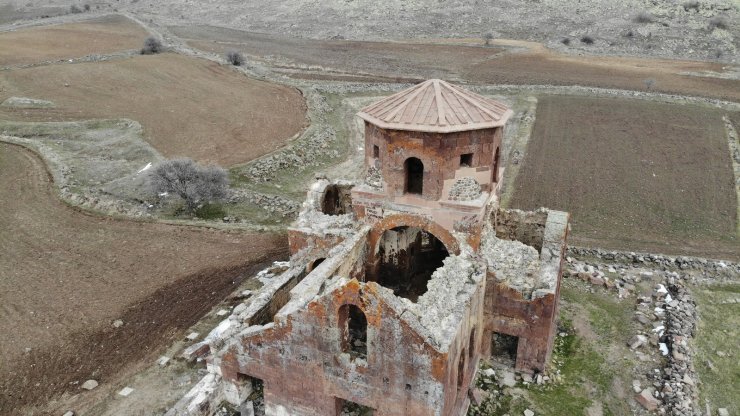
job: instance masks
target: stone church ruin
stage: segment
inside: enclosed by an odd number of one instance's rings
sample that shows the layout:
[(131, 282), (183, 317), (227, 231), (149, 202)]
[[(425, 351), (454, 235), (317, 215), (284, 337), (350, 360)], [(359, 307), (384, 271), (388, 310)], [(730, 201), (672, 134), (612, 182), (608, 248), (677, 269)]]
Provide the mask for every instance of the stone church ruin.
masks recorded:
[(376, 415), (460, 416), (467, 413), (470, 392), (480, 360), (497, 354), (509, 360), (516, 370), (532, 374), (544, 371), (551, 353), (556, 329), (560, 283), (569, 225), (568, 213), (542, 209), (530, 212), (500, 208), (499, 193), (504, 172), (501, 162), (503, 130), (513, 112), (503, 104), (440, 80), (429, 80), (369, 105), (358, 113), (365, 126), (365, 180), (360, 183), (320, 179), (311, 186), (299, 217), (289, 231), (290, 261), (267, 270), (270, 280), (257, 294), (240, 305), (205, 340), (185, 350), (186, 357), (206, 359), (209, 374), (167, 414), (171, 415), (212, 414), (223, 400), (237, 407), (254, 406), (257, 394), (266, 415), (334, 416), (350, 405)]

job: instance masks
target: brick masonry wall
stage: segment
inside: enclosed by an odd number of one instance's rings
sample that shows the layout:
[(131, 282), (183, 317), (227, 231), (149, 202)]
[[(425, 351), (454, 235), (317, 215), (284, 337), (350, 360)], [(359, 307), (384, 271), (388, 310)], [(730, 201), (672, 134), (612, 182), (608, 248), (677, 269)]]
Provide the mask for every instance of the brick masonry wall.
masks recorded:
[[(362, 285), (356, 281), (350, 281), (346, 286), (309, 304), (307, 308), (290, 316), (286, 325), (273, 327), (243, 338), (238, 346), (232, 348), (222, 357), (221, 370), (225, 380), (238, 380), (237, 372), (264, 380), (265, 397), (269, 414), (336, 416), (336, 397), (375, 408), (377, 416), (426, 415), (461, 415), (467, 405), (467, 388), (471, 382), (479, 356), (479, 336), (475, 337), (474, 353), (471, 358), (468, 352), (471, 326), (482, 327), (483, 287), (478, 291), (470, 315), (460, 326), (460, 332), (450, 353), (438, 352), (421, 336), (396, 314), (395, 310), (382, 301), (374, 284)], [(365, 366), (341, 351), (341, 332), (338, 310), (344, 304), (356, 305), (364, 311), (368, 322), (368, 356)], [(461, 353), (466, 354), (464, 382), (460, 390), (457, 384), (457, 361)]]
[[(471, 167), (492, 172), (495, 151), (501, 144), (501, 128), (476, 130), (452, 133), (430, 133), (383, 129), (367, 122), (365, 122), (365, 148), (367, 165), (379, 166), (388, 192), (390, 196), (399, 196), (404, 193), (405, 179), (404, 162), (411, 157), (419, 158), (424, 165), (423, 198), (437, 201), (442, 198), (443, 180), (454, 178), (454, 173), (460, 166), (460, 155), (472, 153), (473, 157)], [(379, 159), (374, 158), (374, 145), (379, 147)], [(484, 190), (490, 190), (490, 182), (482, 184)]]

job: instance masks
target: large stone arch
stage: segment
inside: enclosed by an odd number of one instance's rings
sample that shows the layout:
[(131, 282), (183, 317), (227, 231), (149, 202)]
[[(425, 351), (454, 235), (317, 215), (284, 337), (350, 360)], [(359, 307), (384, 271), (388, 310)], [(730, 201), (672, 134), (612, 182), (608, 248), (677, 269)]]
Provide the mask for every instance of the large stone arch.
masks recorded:
[(378, 243), (384, 232), (391, 229), (404, 226), (420, 228), (432, 234), (443, 243), (448, 252), (452, 255), (459, 255), (460, 251), (459, 244), (456, 238), (447, 229), (430, 219), (416, 215), (408, 214), (395, 214), (384, 218), (375, 224), (369, 233), (369, 256), (374, 257), (378, 249)]

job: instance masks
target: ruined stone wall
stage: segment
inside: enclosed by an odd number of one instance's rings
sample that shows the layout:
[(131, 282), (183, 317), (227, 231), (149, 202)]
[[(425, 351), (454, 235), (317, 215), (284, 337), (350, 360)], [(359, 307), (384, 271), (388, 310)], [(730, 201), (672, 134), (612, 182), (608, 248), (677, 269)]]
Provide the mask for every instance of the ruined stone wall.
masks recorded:
[(497, 281), (495, 274), (488, 274), (487, 279), (487, 286), (485, 300), (485, 307), (486, 311), (485, 322), (486, 329), (484, 334), (483, 347), (484, 354), (491, 355), (491, 344), (494, 332), (520, 337), (517, 352), (516, 369), (529, 372), (538, 371), (543, 371), (552, 348), (552, 337), (555, 328), (554, 324), (557, 313), (557, 300), (560, 292), (530, 300), (524, 299), (521, 293)]
[(494, 218), (491, 218), (495, 228), (496, 236), (501, 239), (518, 241), (534, 247), (539, 251), (542, 247), (548, 213), (546, 209), (541, 208), (535, 211), (524, 211), (516, 209), (505, 209), (499, 208), (493, 212)]
[[(385, 183), (385, 188), (390, 196), (403, 196), (405, 180), (404, 162), (411, 157), (419, 158), (424, 163), (423, 199), (438, 200), (442, 198), (443, 181), (455, 178), (455, 171), (460, 168), (460, 156), (464, 154), (473, 154), (470, 166), (478, 171), (488, 171), (488, 181), (480, 184), (485, 191), (491, 190), (492, 169), (496, 150), (501, 144), (501, 128), (487, 129), (444, 134), (394, 130), (386, 130), (365, 122), (365, 140), (366, 166), (379, 168)], [(374, 157), (374, 145), (379, 148), (379, 158)]]
[[(385, 290), (374, 284), (363, 285), (351, 280), (344, 288), (309, 304), (307, 308), (291, 315), (285, 325), (274, 325), (245, 337), (225, 354), (221, 363), (222, 374), (226, 380), (238, 380), (238, 372), (264, 380), (265, 403), (269, 414), (332, 416), (336, 414), (337, 397), (376, 409), (376, 415), (441, 415), (438, 409), (444, 408), (445, 384), (448, 372), (447, 355), (435, 351), (420, 336), (398, 317), (396, 311), (379, 301), (377, 290)], [(353, 358), (342, 350), (339, 308), (346, 304), (355, 305), (362, 309), (367, 319), (367, 359)]]
[(556, 330), (560, 291), (569, 225), (569, 217), (566, 212), (541, 210), (531, 212), (498, 209), (496, 217), (495, 232), (498, 238), (519, 241), (537, 247), (539, 252), (540, 273), (532, 277), (531, 293), (518, 290), (510, 286), (489, 269), (487, 280), (485, 313), (486, 329), (484, 351), (490, 356), (491, 341), (494, 332), (519, 337), (517, 352), (516, 369), (529, 372), (543, 371), (551, 355)]

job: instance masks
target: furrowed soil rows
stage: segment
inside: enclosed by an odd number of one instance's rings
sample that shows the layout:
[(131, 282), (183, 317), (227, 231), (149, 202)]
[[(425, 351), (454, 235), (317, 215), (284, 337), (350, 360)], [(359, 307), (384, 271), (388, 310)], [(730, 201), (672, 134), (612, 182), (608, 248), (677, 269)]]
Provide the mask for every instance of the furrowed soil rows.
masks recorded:
[[(67, 206), (58, 199), (45, 168), (39, 157), (20, 147), (2, 143), (0, 150), (0, 249), (0, 334), (14, 334), (0, 337), (0, 414), (29, 414), (19, 410), (25, 405), (40, 404), (65, 391), (79, 393), (78, 382), (95, 377), (111, 381), (121, 369), (172, 341), (172, 336), (191, 325), (232, 290), (259, 263), (285, 255), (288, 246), (283, 235), (219, 231), (210, 229), (108, 219), (81, 213)], [(123, 320), (124, 326), (115, 329), (111, 324), (116, 319)]]
[(516, 182), (510, 206), (529, 210), (542, 206), (569, 211), (572, 216), (572, 244), (618, 249), (708, 256), (737, 260), (740, 252), (736, 231), (736, 202), (731, 161), (722, 119), (723, 111), (696, 106), (682, 106), (637, 100), (550, 96), (540, 99), (533, 135)]

